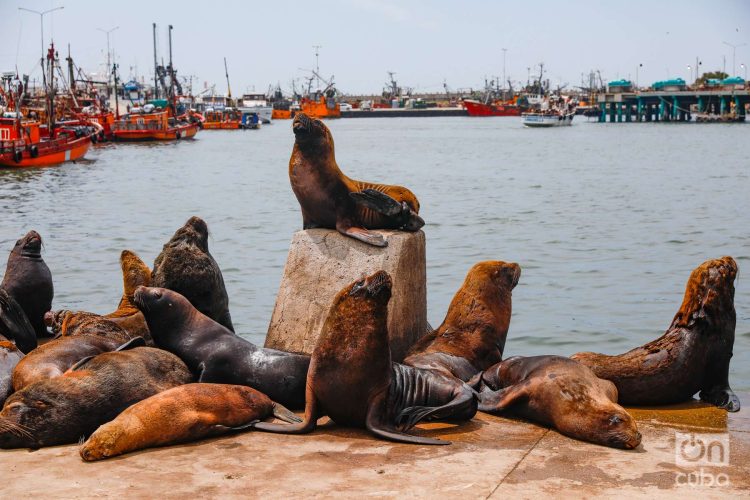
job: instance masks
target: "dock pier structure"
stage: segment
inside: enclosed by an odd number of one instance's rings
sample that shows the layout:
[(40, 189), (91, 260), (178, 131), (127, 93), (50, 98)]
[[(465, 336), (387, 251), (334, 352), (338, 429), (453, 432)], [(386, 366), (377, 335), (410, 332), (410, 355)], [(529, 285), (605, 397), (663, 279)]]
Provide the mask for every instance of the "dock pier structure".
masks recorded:
[(598, 96), (598, 103), (600, 111), (598, 122), (602, 123), (654, 122), (692, 122), (695, 113), (724, 117), (731, 114), (732, 120), (716, 120), (720, 121), (746, 121), (747, 107), (750, 102), (750, 90), (746, 89), (734, 90), (696, 90), (608, 92)]

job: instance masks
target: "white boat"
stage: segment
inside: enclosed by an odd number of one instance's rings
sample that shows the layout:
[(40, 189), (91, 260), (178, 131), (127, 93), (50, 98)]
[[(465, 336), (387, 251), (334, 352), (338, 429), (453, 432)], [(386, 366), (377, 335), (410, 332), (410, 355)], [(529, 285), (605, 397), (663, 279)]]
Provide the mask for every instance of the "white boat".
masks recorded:
[(244, 94), (238, 101), (237, 106), (238, 110), (244, 113), (253, 113), (257, 114), (261, 121), (266, 124), (271, 123), (273, 107), (268, 103), (267, 98), (264, 94)]
[(572, 125), (573, 118), (575, 113), (549, 112), (531, 112), (527, 113), (522, 113), (523, 125), (529, 127), (544, 127), (567, 126)]

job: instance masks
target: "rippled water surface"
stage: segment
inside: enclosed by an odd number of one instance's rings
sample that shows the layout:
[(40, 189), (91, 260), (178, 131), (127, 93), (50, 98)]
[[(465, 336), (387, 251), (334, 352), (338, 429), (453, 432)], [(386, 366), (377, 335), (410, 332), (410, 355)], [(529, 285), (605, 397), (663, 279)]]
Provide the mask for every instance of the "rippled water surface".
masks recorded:
[[(441, 322), (449, 302), (473, 262), (489, 259), (517, 261), (524, 269), (513, 299), (514, 312), (505, 354), (571, 354), (585, 349), (617, 354), (662, 335), (679, 307), (689, 273), (706, 259), (732, 254), (741, 268), (736, 292), (737, 326), (731, 380), (734, 389), (750, 390), (750, 287), (744, 277), (750, 268), (750, 160), (747, 153), (750, 125), (648, 124), (594, 124), (580, 120), (574, 127), (545, 130), (524, 129), (517, 118), (445, 118), (342, 119), (328, 122), (336, 140), (338, 165), (353, 178), (407, 185), (419, 196), (427, 226), (428, 318), (435, 327)], [(151, 265), (164, 243), (191, 214), (203, 216), (212, 232), (209, 248), (223, 270), (230, 298), (230, 308), (237, 331), (261, 345), (268, 326), (292, 233), (302, 227), (298, 206), (288, 182), (287, 164), (293, 141), (290, 122), (279, 121), (258, 131), (202, 131), (195, 140), (169, 144), (112, 144), (93, 147), (84, 163), (21, 171), (0, 170), (0, 248), (5, 256), (17, 238), (33, 227), (45, 238), (44, 256), (54, 275), (56, 308), (82, 309), (105, 313), (114, 310), (121, 294), (120, 251), (129, 247)]]

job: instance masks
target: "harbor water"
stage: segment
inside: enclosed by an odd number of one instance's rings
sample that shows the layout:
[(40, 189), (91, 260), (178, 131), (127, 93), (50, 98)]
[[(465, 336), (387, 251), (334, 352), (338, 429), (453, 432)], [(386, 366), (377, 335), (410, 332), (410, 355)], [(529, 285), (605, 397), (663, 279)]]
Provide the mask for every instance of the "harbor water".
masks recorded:
[[(570, 354), (584, 350), (618, 354), (660, 336), (669, 325), (682, 300), (686, 280), (693, 269), (707, 259), (732, 255), (741, 267), (736, 292), (737, 326), (730, 382), (735, 390), (750, 390), (750, 286), (744, 276), (750, 269), (750, 165), (746, 147), (750, 124), (596, 124), (577, 116), (573, 126), (543, 130), (522, 128), (520, 118), (441, 118), (343, 119), (327, 122), (336, 140), (338, 164), (352, 178), (409, 186), (421, 201), (427, 239), (428, 317), (433, 327), (440, 324), (451, 298), (471, 265), (480, 260), (497, 259), (518, 262), (524, 271), (513, 295), (513, 313), (505, 355)], [(55, 288), (54, 307), (107, 313), (115, 309), (122, 291), (118, 259), (121, 249), (135, 250), (150, 266), (166, 241), (192, 214), (205, 218), (212, 232), (209, 248), (224, 272), (232, 318), (238, 333), (256, 343), (263, 344), (292, 233), (302, 227), (299, 208), (288, 181), (287, 165), (293, 142), (290, 121), (278, 121), (257, 131), (203, 131), (193, 140), (164, 144), (105, 144), (92, 147), (85, 161), (46, 169), (0, 170), (0, 248), (4, 259), (18, 237), (35, 228), (44, 238), (43, 256), (52, 270)]]

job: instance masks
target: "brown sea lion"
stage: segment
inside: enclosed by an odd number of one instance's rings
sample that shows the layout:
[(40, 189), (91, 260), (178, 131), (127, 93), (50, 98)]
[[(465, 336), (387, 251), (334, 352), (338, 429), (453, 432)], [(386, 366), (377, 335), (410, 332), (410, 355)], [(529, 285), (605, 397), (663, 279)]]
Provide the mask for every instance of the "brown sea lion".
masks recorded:
[(475, 264), (469, 271), (462, 285), (453, 298), (443, 322), (438, 329), (425, 335), (414, 344), (404, 360), (404, 364), (433, 370), (468, 381), (482, 371), (501, 361), (512, 312), (512, 291), (520, 279), (521, 269), (518, 264), (499, 261), (486, 261)]
[(13, 388), (17, 391), (35, 382), (61, 375), (76, 363), (85, 358), (107, 352), (114, 351), (120, 346), (131, 340), (121, 328), (119, 334), (112, 334), (112, 332), (84, 333), (57, 338), (46, 343), (33, 350), (18, 363), (13, 372)]
[(305, 383), (310, 360), (309, 356), (258, 347), (237, 335), (199, 311), (185, 297), (169, 289), (139, 287), (135, 292), (134, 301), (144, 314), (156, 345), (173, 353), (182, 359), (201, 382), (247, 385), (266, 394), (273, 400), (293, 408), (303, 407), (305, 399)]
[(0, 335), (6, 339), (12, 341), (22, 352), (27, 353), (37, 347), (37, 339), (36, 334), (25, 313), (21, 307), (8, 292), (0, 288)]
[(632, 449), (640, 444), (641, 436), (632, 417), (617, 403), (618, 391), (611, 382), (597, 378), (591, 370), (571, 359), (558, 356), (542, 356), (526, 357), (514, 356), (494, 365), (482, 373), (482, 381), (488, 387), (480, 393), (479, 409), (488, 413), (508, 412), (554, 428), (566, 436), (610, 447)]
[(399, 442), (436, 445), (450, 443), (446, 441), (410, 435), (403, 432), (414, 426), (418, 421), (429, 418), (472, 418), (477, 409), (475, 395), (469, 387), (456, 379), (425, 370), (391, 363), (387, 326), (387, 308), (391, 293), (391, 278), (386, 272), (380, 271), (364, 279), (353, 283), (337, 294), (313, 353), (307, 377), (305, 415), (302, 423), (289, 425), (260, 422), (252, 426), (257, 429), (273, 432), (295, 434), (310, 432), (316, 428), (318, 418), (327, 415), (337, 424), (365, 428), (377, 436)]
[(135, 289), (139, 286), (149, 286), (151, 279), (151, 271), (135, 253), (125, 249), (121, 254), (120, 260), (123, 276), (123, 294), (117, 308), (114, 312), (104, 315), (81, 311), (71, 311), (67, 310), (49, 311), (44, 316), (45, 324), (52, 329), (53, 334), (66, 336), (84, 333), (101, 333), (115, 325), (128, 333), (130, 338), (143, 337), (148, 346), (153, 344), (144, 316), (132, 301)]
[(169, 289), (178, 292), (190, 301), (202, 313), (234, 332), (228, 305), (229, 301), (221, 271), (208, 249), (208, 229), (204, 220), (194, 216), (189, 219), (172, 237), (164, 246), (162, 251), (156, 259), (153, 268), (152, 285)]
[(16, 300), (25, 313), (37, 336), (42, 337), (48, 336), (44, 321), (44, 314), (51, 309), (54, 292), (51, 273), (47, 265), (42, 258), (41, 253), (42, 237), (34, 230), (28, 232), (25, 236), (17, 241), (9, 256), (5, 274), (0, 287)]
[(301, 206), (304, 229), (321, 228), (335, 229), (344, 234), (376, 246), (386, 246), (387, 242), (381, 235), (374, 233), (368, 229), (403, 229), (415, 232), (425, 224), (419, 214), (419, 202), (413, 193), (404, 187), (358, 181), (348, 178), (339, 168), (336, 162), (333, 138), (329, 130), (321, 120), (299, 113), (294, 118), (292, 127), (295, 135), (295, 142), (289, 164), (289, 175), (292, 188)]
[(629, 405), (662, 405), (675, 403), (691, 399), (700, 390), (700, 399), (732, 412), (740, 410), (740, 400), (730, 388), (728, 377), (734, 342), (736, 318), (734, 303), (734, 283), (738, 270), (736, 262), (729, 256), (718, 259), (706, 261), (692, 272), (687, 284), (683, 302), (666, 333), (658, 339), (620, 355), (615, 356), (586, 352), (574, 354), (572, 358), (589, 367), (599, 377), (614, 382), (618, 389), (620, 402)]
[(24, 355), (16, 346), (16, 345), (0, 336), (0, 407), (13, 391), (12, 378), (13, 370)]
[(113, 419), (126, 408), (157, 393), (192, 381), (192, 376), (186, 366), (175, 356), (163, 350), (146, 347), (137, 347), (129, 350), (103, 353), (80, 364), (60, 376), (36, 382), (13, 394), (7, 399), (0, 413), (0, 448), (35, 448), (77, 442), (80, 438), (90, 435), (100, 425)]
[(275, 403), (264, 394), (246, 386), (220, 384), (192, 383), (166, 390), (141, 401), (126, 409), (113, 420), (100, 426), (79, 449), (80, 454), (84, 461), (95, 461), (142, 449), (194, 441), (248, 428), (248, 424), (273, 416), (288, 422), (299, 422), (299, 418), (284, 407)]

